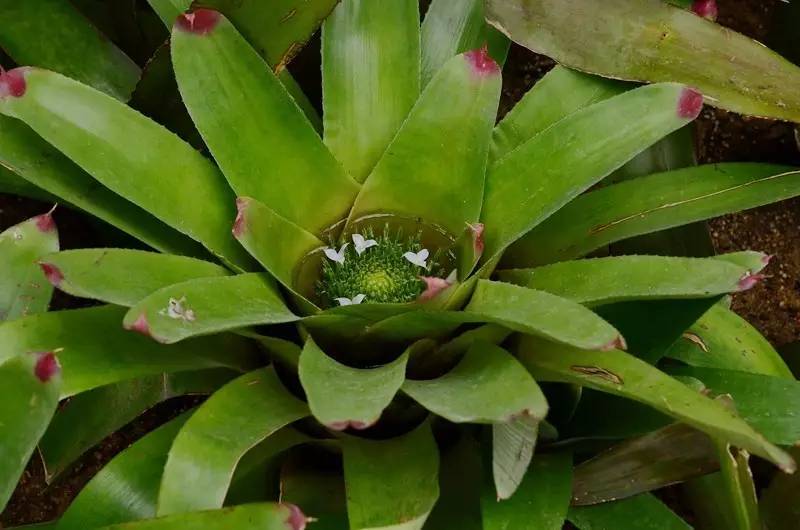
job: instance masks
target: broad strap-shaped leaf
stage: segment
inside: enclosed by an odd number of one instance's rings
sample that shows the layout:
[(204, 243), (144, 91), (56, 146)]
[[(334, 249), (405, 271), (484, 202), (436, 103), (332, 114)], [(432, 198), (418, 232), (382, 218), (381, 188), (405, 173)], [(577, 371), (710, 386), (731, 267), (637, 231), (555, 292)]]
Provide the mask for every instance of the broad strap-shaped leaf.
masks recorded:
[(538, 437), (540, 419), (524, 415), (505, 423), (497, 423), (492, 426), (492, 469), (497, 502), (507, 500), (515, 494), (522, 483), (527, 472), (532, 459)]
[[(760, 500), (760, 511), (763, 521), (770, 530), (792, 530), (800, 524), (800, 505), (795, 500), (800, 492), (800, 475), (776, 474), (767, 488), (763, 490)], [(800, 458), (800, 448), (790, 449), (795, 458)]]
[(201, 512), (181, 514), (129, 523), (123, 523), (103, 527), (99, 530), (229, 530), (234, 528), (238, 530), (304, 530), (308, 520), (299, 508), (291, 504), (260, 503)]
[(21, 121), (0, 115), (0, 162), (24, 179), (39, 188), (129, 234), (155, 249), (165, 252), (199, 256), (205, 254), (203, 247), (160, 221), (144, 210), (109, 190), (89, 175), (67, 157), (49, 144)]
[(159, 495), (158, 515), (166, 515), (218, 508), (222, 506), (237, 463), (246, 452), (281, 428), (308, 415), (308, 408), (283, 386), (272, 367), (248, 373), (233, 381), (218, 391), (195, 412), (178, 434), (172, 447), (165, 467)]
[(564, 524), (571, 498), (572, 458), (568, 453), (552, 453), (535, 457), (519, 489), (514, 496), (507, 500), (499, 500), (487, 493), (483, 495), (481, 504), (483, 515), (483, 530), (561, 530)]
[(1, 0), (0, 5), (0, 45), (17, 63), (51, 69), (90, 85), (122, 101), (127, 101), (139, 79), (140, 71), (137, 65), (103, 35), (70, 3), (59, 0), (27, 0), (23, 2), (12, 0)]
[(438, 477), (439, 457), (437, 445), (427, 422), (408, 434), (387, 440), (378, 441), (349, 437), (341, 441), (343, 455), (349, 521), (351, 530), (421, 530), (439, 495)]
[(350, 214), (350, 224), (369, 214), (390, 213), (412, 218), (421, 217), (424, 223), (444, 228), (453, 237), (461, 233), (467, 223), (477, 223), (480, 213), (489, 140), (496, 114), (501, 85), (500, 69), (484, 50), (476, 50), (451, 58), (429, 84), (363, 187)]
[(40, 262), (50, 281), (62, 291), (74, 296), (93, 299), (112, 304), (130, 307), (157, 290), (179, 282), (202, 278), (225, 276), (231, 274), (226, 269), (214, 263), (186, 257), (135, 250), (101, 248), (72, 250), (65, 251), (43, 257)]
[(38, 446), (44, 464), (47, 481), (50, 482), (83, 454), (105, 438), (135, 419), (144, 412), (157, 404), (178, 396), (190, 395), (208, 395), (237, 375), (237, 372), (225, 369), (213, 369), (197, 371), (158, 375), (125, 381), (92, 390), (73, 397), (58, 410)]
[(619, 79), (654, 82), (677, 81), (696, 87), (706, 94), (709, 103), (739, 113), (796, 121), (800, 121), (800, 97), (790, 88), (800, 83), (800, 70), (761, 44), (691, 13), (657, 0), (609, 0), (602, 2), (579, 0), (566, 5), (556, 0), (488, 0), (487, 17), (490, 23), (529, 49), (553, 58), (562, 64), (581, 70)]
[(486, 24), (484, 13), (484, 3), (479, 0), (433, 0), (427, 9), (421, 29), (421, 85), (424, 87), (450, 58), (460, 53), (486, 46), (491, 57), (499, 64), (504, 63), (510, 44), (506, 37)]
[(39, 440), (51, 419), (58, 403), (60, 390), (62, 382), (59, 361), (53, 353), (32, 353), (19, 356), (0, 364), (0, 386), (3, 390), (3, 398), (0, 402), (0, 485), (0, 511), (4, 509), (16, 486)]
[(532, 87), (515, 106), (511, 109), (494, 129), (490, 151), (490, 164), (493, 165), (515, 149), (555, 123), (588, 106), (620, 94), (629, 89), (629, 85), (575, 71), (561, 66), (556, 66)]
[(58, 250), (59, 246), (58, 232), (51, 214), (46, 213), (11, 227), (0, 233), (0, 265), (2, 269), (0, 276), (0, 321), (11, 320), (27, 315), (47, 312), (52, 294), (52, 287), (46, 279), (37, 262), (42, 256)]
[(326, 355), (310, 337), (306, 342), (300, 357), (299, 366), (299, 377), (306, 394), (310, 409), (315, 418), (324, 425), (335, 430), (344, 430), (351, 427), (359, 430), (368, 428), (378, 421), (384, 409), (388, 406), (403, 383), (409, 354), (403, 354), (394, 361), (386, 365), (367, 369), (351, 368)]
[(563, 262), (532, 269), (515, 269), (498, 272), (498, 279), (519, 285), (548, 292), (590, 306), (633, 300), (692, 298), (711, 297), (752, 288), (750, 279), (767, 265), (767, 256), (757, 252), (748, 252), (748, 258), (752, 256), (757, 269), (750, 265), (743, 266), (723, 259), (677, 258), (654, 256), (622, 256)]
[(520, 363), (504, 349), (487, 343), (476, 343), (456, 367), (448, 373), (436, 379), (428, 380), (406, 380), (402, 390), (428, 410), (453, 422), (460, 423), (508, 423), (520, 416), (528, 416), (541, 421), (546, 415), (548, 408), (545, 398), (535, 381)]
[(701, 368), (713, 368), (761, 374), (790, 380), (794, 380), (793, 374), (776, 350), (752, 325), (722, 304), (715, 304), (699, 320), (684, 332), (680, 340), (676, 341), (666, 352), (664, 356)]
[[(579, 465), (575, 468), (572, 495), (572, 504), (578, 506), (595, 504), (628, 498), (692, 478), (718, 469), (717, 452), (714, 442), (705, 434), (684, 424), (676, 423), (634, 439), (623, 442)], [(609, 417), (613, 417), (613, 411), (609, 411)]]
[(692, 530), (692, 527), (651, 494), (643, 494), (638, 496), (619, 501), (600, 504), (594, 506), (574, 507), (569, 510), (567, 519), (581, 530)]
[(55, 526), (55, 530), (82, 530), (155, 517), (156, 513), (156, 506), (161, 479), (169, 450), (177, 434), (191, 414), (186, 413), (147, 434), (106, 464), (98, 473), (80, 492)]
[(747, 163), (733, 163), (693, 167), (639, 178), (596, 190), (577, 198), (513, 246), (504, 257), (503, 265), (513, 267), (532, 266), (577, 258), (603, 246), (626, 238), (674, 227), (786, 199), (800, 194), (800, 173), (789, 167)]
[(118, 101), (90, 87), (51, 71), (34, 68), (18, 68), (7, 73), (0, 84), (0, 113), (20, 119), (105, 186), (148, 211), (177, 230), (204, 244), (207, 248), (233, 263), (243, 266), (250, 262), (230, 234), (229, 225), (233, 216), (233, 197), (216, 167), (190, 146), (159, 125)]
[(121, 325), (125, 310), (114, 306), (103, 306), (84, 309), (54, 312), (22, 318), (12, 322), (0, 323), (0, 363), (28, 352), (61, 350), (58, 355), (65, 374), (61, 397), (67, 397), (99, 387), (125, 380), (158, 374), (214, 368), (228, 368), (240, 371), (253, 366), (259, 356), (247, 340), (233, 335), (222, 334), (197, 341), (187, 341), (181, 344), (168, 347), (136, 334), (125, 331)]
[(322, 42), (323, 103), (324, 139), (333, 154), (357, 181), (364, 182), (395, 135), (419, 96), (420, 90), (420, 47), (419, 2), (415, 0), (394, 0), (390, 2), (376, 2), (369, 0), (342, 0), (324, 24)]
[(125, 316), (123, 323), (126, 329), (138, 332), (164, 344), (171, 344), (193, 336), (205, 335), (259, 325), (293, 322), (299, 319), (285, 305), (276, 288), (264, 274), (251, 273), (232, 276), (204, 278), (186, 281), (165, 287), (151, 294), (134, 305)]
[[(491, 168), (487, 177), (482, 221), (485, 226), (486, 247), (484, 261), (491, 260), (511, 244), (584, 191), (661, 138), (695, 119), (702, 108), (700, 94), (682, 85), (665, 83), (635, 89), (574, 113), (527, 141)], [(629, 117), (620, 124), (619, 116)]]
[(789, 455), (768, 441), (731, 410), (665, 374), (657, 369), (633, 356), (618, 350), (595, 352), (590, 356), (581, 351), (532, 337), (524, 337), (519, 344), (519, 356), (524, 365), (531, 371), (538, 381), (557, 381), (573, 383), (641, 402), (700, 430), (717, 440), (725, 441), (771, 461), (784, 471), (791, 472), (797, 466)]
[(179, 18), (173, 30), (172, 41), (173, 64), (181, 95), (205, 142), (237, 195), (253, 197), (287, 219), (316, 234), (320, 234), (346, 216), (358, 190), (358, 184), (349, 177), (319, 138), (314, 129), (266, 63), (224, 16), (215, 11), (201, 9)]

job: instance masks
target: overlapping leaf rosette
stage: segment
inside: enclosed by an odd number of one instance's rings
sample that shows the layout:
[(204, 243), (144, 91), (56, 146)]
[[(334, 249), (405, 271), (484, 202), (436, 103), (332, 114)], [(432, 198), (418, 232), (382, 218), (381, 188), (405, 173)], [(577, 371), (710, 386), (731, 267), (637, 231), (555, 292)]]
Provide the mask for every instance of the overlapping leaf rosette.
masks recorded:
[[(344, 1), (325, 24), (323, 39), (323, 134), (262, 57), (221, 12), (199, 7), (179, 15), (172, 31), (170, 54), (180, 94), (211, 158), (112, 96), (55, 72), (33, 67), (14, 68), (0, 76), (0, 109), (10, 129), (66, 163), (74, 175), (89, 176), (134, 213), (116, 224), (159, 252), (107, 248), (65, 251), (41, 258), (42, 272), (60, 290), (109, 305), (21, 318), (0, 326), (0, 377), (45, 361), (53, 372), (56, 350), (64, 376), (37, 379), (60, 388), (47, 394), (50, 409), (17, 447), (14, 481), (60, 398), (76, 396), (56, 417), (40, 445), (52, 476), (78, 455), (69, 426), (99, 410), (113, 416), (107, 396), (159, 389), (120, 407), (126, 411), (179, 394), (213, 392), (205, 403), (151, 433), (110, 463), (77, 499), (55, 528), (93, 528), (159, 516), (140, 527), (303, 528), (312, 515), (318, 528), (437, 528), (459, 516), (500, 522), (522, 516), (543, 479), (569, 504), (572, 461), (559, 430), (573, 428), (571, 408), (606, 393), (638, 401), (683, 424), (684, 441), (712, 438), (794, 470), (792, 458), (753, 429), (733, 409), (655, 367), (667, 347), (724, 295), (753, 287), (769, 259), (761, 253), (745, 252), (701, 259), (636, 255), (579, 259), (617, 241), (797, 194), (800, 187), (790, 168), (751, 164), (693, 167), (588, 190), (655, 142), (692, 122), (701, 111), (704, 96), (685, 85), (666, 83), (635, 88), (557, 67), (496, 125), (501, 89), (501, 67), (507, 44), (468, 3), (434, 2), (421, 29), (417, 1), (375, 2)], [(111, 484), (132, 483), (138, 500), (130, 504)], [(660, 349), (640, 337), (644, 333), (666, 341)], [(645, 331), (644, 319), (659, 322), (657, 332)], [(538, 438), (544, 453), (531, 463)], [(472, 25), (453, 25), (457, 14)]]

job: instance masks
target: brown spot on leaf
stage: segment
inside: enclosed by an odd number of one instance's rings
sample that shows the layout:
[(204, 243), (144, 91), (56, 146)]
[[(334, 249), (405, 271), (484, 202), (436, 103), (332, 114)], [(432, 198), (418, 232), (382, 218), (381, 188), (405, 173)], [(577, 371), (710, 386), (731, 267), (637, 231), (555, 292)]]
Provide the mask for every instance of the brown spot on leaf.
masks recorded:
[(600, 367), (594, 366), (580, 366), (576, 365), (570, 367), (570, 369), (583, 375), (602, 379), (617, 385), (623, 385), (624, 383), (623, 379), (618, 375), (610, 371)]

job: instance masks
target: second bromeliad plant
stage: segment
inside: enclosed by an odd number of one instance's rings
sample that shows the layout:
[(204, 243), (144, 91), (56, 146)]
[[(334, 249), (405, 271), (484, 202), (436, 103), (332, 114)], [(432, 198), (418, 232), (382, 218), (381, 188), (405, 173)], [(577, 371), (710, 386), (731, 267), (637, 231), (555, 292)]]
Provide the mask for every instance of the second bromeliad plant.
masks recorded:
[[(561, 528), (571, 500), (584, 505), (630, 496), (631, 500), (569, 512), (578, 527), (593, 519), (623, 515), (615, 528), (624, 528), (631, 513), (665, 525), (685, 524), (651, 495), (632, 496), (722, 467), (721, 481), (743, 481), (740, 467), (756, 454), (790, 473), (796, 467), (781, 446), (797, 441), (753, 412), (762, 398), (712, 382), (729, 370), (734, 378), (755, 372), (786, 382), (792, 376), (770, 346), (742, 325), (735, 335), (717, 331), (734, 316), (716, 302), (726, 294), (752, 288), (769, 259), (753, 251), (708, 258), (670, 258), (655, 255), (576, 259), (631, 237), (800, 194), (800, 175), (791, 168), (750, 163), (695, 167), (635, 179), (584, 193), (651, 145), (696, 119), (704, 102), (696, 89), (672, 82), (634, 88), (556, 67), (495, 127), (506, 41), (484, 25), (481, 3), (434, 1), (420, 30), (417, 1), (376, 2), (344, 1), (324, 24), (322, 138), (268, 64), (218, 10), (151, 1), (168, 24), (175, 19), (170, 52), (181, 96), (215, 163), (125, 103), (57, 72), (23, 66), (0, 76), (0, 111), (7, 134), (35, 142), (39, 137), (67, 157), (62, 163), (129, 201), (144, 220), (132, 234), (161, 253), (116, 248), (59, 252), (42, 258), (43, 271), (63, 291), (110, 305), (24, 317), (0, 325), (0, 379), (8, 383), (0, 430), (17, 432), (12, 463), (0, 465), (0, 504), (5, 504), (24, 465), (50, 422), (59, 398), (79, 396), (58, 415), (42, 441), (44, 459), (58, 460), (48, 448), (68, 445), (61, 415), (104, 409), (98, 393), (124, 387), (126, 381), (193, 374), (218, 390), (194, 411), (153, 432), (107, 465), (54, 527), (58, 529), (99, 527), (159, 517), (123, 528), (304, 528), (309, 514), (319, 519), (314, 528)], [(576, 468), (574, 481), (572, 451), (584, 456), (579, 439), (632, 439)], [(48, 191), (59, 194), (34, 168), (14, 163), (6, 149), (5, 164)], [(666, 462), (667, 471), (621, 472), (642, 459)], [(683, 24), (712, 24), (672, 7), (661, 6)], [(730, 339), (754, 346), (746, 360), (731, 355)], [(35, 225), (12, 229), (0, 243), (13, 245)], [(719, 360), (702, 359), (691, 346), (719, 348)], [(603, 395), (619, 396), (651, 407), (637, 408)], [(267, 478), (279, 471), (279, 492)], [(745, 419), (766, 428), (765, 439)]]

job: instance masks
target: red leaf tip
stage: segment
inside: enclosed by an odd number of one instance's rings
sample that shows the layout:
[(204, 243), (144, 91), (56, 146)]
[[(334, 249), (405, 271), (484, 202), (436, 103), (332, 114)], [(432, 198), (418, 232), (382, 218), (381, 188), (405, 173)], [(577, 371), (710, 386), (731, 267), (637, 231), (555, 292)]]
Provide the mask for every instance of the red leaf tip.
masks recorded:
[(288, 524), (288, 529), (293, 530), (305, 530), (307, 524), (310, 520), (301, 510), (300, 508), (293, 504), (285, 503), (281, 505), (288, 509), (289, 513), (289, 517), (284, 521)]
[(684, 119), (693, 120), (698, 117), (702, 110), (703, 106), (703, 95), (698, 91), (689, 87), (682, 89), (678, 104), (678, 113), (679, 117)]
[(21, 97), (25, 94), (27, 86), (26, 79), (26, 74), (29, 68), (27, 67), (21, 67), (6, 71), (0, 72), (0, 99), (8, 96), (17, 97)]
[(622, 335), (618, 335), (616, 338), (601, 348), (601, 351), (622, 350), (624, 351), (627, 350), (627, 343)]
[(738, 283), (738, 287), (739, 291), (745, 291), (755, 287), (758, 283), (766, 278), (763, 274), (753, 274), (748, 272), (740, 279)]
[(486, 77), (500, 74), (500, 67), (489, 54), (487, 46), (484, 45), (482, 48), (466, 52), (465, 57), (473, 72), (480, 77)]
[(700, 16), (709, 20), (714, 21), (718, 18), (718, 8), (716, 0), (694, 0), (690, 10), (699, 16)]
[(61, 284), (64, 279), (64, 275), (63, 274), (58, 267), (53, 264), (44, 262), (40, 262), (39, 264), (46, 278), (53, 286), (57, 287)]
[(210, 9), (200, 8), (180, 15), (176, 21), (176, 27), (181, 30), (199, 35), (205, 35), (211, 32), (216, 26), (220, 19), (220, 12)]
[(56, 225), (52, 215), (52, 209), (51, 212), (46, 213), (38, 216), (35, 219), (36, 226), (41, 232), (46, 233), (52, 232), (56, 229)]
[(142, 313), (133, 323), (125, 326), (126, 329), (143, 335), (151, 338), (150, 326), (145, 313)]
[(249, 204), (249, 199), (242, 197), (236, 199), (237, 214), (232, 230), (234, 237), (238, 238), (242, 236), (245, 230), (246, 226), (245, 211)]
[(38, 357), (34, 369), (35, 376), (43, 383), (47, 383), (54, 377), (60, 373), (61, 369), (59, 362), (54, 352), (38, 353)]

